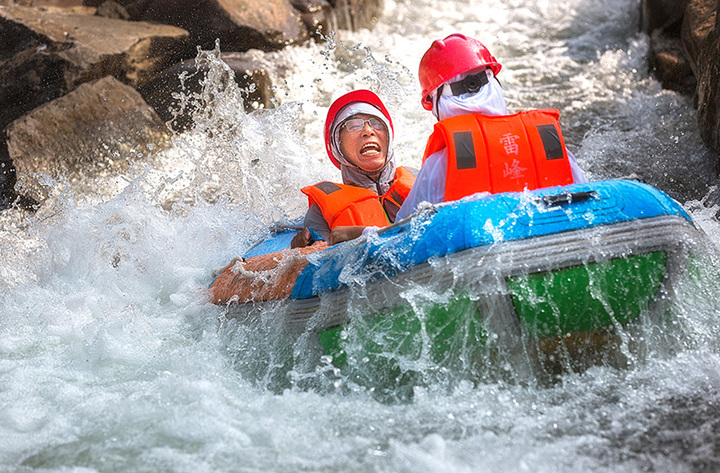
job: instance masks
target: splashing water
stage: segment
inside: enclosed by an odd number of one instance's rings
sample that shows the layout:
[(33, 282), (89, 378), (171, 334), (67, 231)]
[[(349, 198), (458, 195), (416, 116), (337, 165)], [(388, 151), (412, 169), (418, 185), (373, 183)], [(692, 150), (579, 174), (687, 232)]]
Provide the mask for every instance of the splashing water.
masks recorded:
[[(568, 145), (591, 181), (633, 174), (677, 198), (714, 243), (720, 242), (717, 209), (703, 201), (716, 182), (710, 153), (701, 145), (691, 99), (662, 89), (647, 72), (647, 37), (637, 33), (637, 4), (626, 0), (582, 1), (387, 0), (385, 14), (373, 31), (337, 34), (323, 44), (308, 44), (271, 54), (269, 59), (292, 70), (276, 85), (277, 108), (245, 114), (239, 92), (214, 51), (201, 52), (197, 58), (209, 66), (202, 92), (188, 99), (199, 105), (194, 128), (181, 134), (146, 167), (137, 163), (113, 192), (98, 196), (77, 195), (62, 185), (35, 215), (10, 210), (0, 214), (0, 471), (168, 471), (395, 471), (469, 472), (474, 471), (714, 471), (720, 466), (717, 436), (720, 370), (716, 261), (699, 262), (673, 307), (674, 321), (653, 331), (624, 334), (619, 347), (629, 366), (607, 362), (565, 372), (547, 382), (524, 376), (503, 359), (471, 381), (463, 373), (471, 357), (488, 358), (491, 352), (471, 353), (472, 341), (458, 340), (465, 356), (442, 365), (427, 352), (400, 359), (400, 385), (410, 392), (394, 398), (367, 387), (373, 360), (390, 354), (363, 354), (360, 342), (349, 345), (350, 372), (341, 370), (314, 350), (309, 334), (293, 340), (274, 328), (284, 312), (282, 304), (262, 309), (259, 327), (224, 319), (224, 309), (208, 303), (204, 292), (213, 271), (267, 234), (270, 224), (300, 218), (307, 203), (298, 188), (324, 179), (339, 180), (339, 173), (325, 157), (321, 129), (331, 100), (356, 87), (376, 90), (393, 114), (398, 164), (418, 167), (433, 118), (420, 107), (416, 71), (420, 57), (433, 40), (459, 30), (485, 42), (504, 67), (500, 76), (511, 111), (540, 107), (559, 107)], [(453, 300), (453, 290), (430, 283), (407, 288), (403, 293), (423, 337), (428, 333), (428, 307)], [(357, 316), (343, 335), (352, 341), (364, 333), (379, 337), (384, 332), (363, 332), (365, 320)], [(359, 280), (350, 315), (364, 311), (364, 286)], [(434, 260), (433, 275), (464, 270)], [(646, 350), (638, 355), (626, 340), (646, 337)]]

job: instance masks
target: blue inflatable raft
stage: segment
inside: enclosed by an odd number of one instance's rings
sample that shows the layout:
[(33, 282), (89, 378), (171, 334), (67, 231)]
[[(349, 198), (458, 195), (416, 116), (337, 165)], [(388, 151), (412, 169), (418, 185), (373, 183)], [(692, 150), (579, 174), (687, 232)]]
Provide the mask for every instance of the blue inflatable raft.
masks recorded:
[(468, 365), (479, 349), (487, 355), (488, 346), (503, 350), (527, 350), (529, 340), (542, 350), (576, 340), (604, 340), (606, 335), (639, 320), (660, 316), (672, 300), (674, 289), (693, 263), (693, 254), (708, 241), (677, 202), (651, 186), (629, 180), (610, 180), (523, 192), (477, 196), (420, 209), (415, 215), (369, 236), (316, 251), (288, 249), (295, 230), (278, 232), (260, 243), (225, 268), (209, 287), (212, 302), (228, 307), (228, 316), (251, 321), (269, 304), (279, 304), (285, 328), (295, 334), (311, 333), (336, 366), (346, 365), (353, 352), (364, 356), (386, 353), (409, 357), (429, 356), (442, 366)]

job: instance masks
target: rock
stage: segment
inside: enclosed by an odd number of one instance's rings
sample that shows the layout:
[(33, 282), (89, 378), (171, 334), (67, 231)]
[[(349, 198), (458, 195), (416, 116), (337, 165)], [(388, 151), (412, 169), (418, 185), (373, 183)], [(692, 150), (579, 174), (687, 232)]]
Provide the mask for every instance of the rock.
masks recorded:
[[(171, 119), (178, 103), (173, 94), (181, 92), (179, 74), (187, 72), (186, 93), (199, 90), (202, 74), (189, 58), (195, 56), (198, 46), (207, 51), (213, 49), (218, 38), (223, 51), (222, 55), (240, 88), (245, 111), (273, 107), (273, 83), (284, 76), (283, 66), (262, 54), (307, 41), (309, 34), (320, 40), (335, 29), (371, 28), (383, 12), (384, 0), (0, 0), (0, 130), (5, 130), (9, 138), (0, 137), (0, 208), (19, 199), (14, 190), (16, 177), (29, 196), (23, 203), (33, 205), (31, 198), (45, 199), (47, 189), (42, 187), (34, 173), (43, 172), (52, 177), (66, 176), (75, 185), (89, 187), (85, 172), (99, 176), (127, 160), (123, 139), (140, 143), (163, 142), (153, 130), (162, 129), (162, 134), (171, 133), (162, 123)], [(108, 111), (106, 120), (89, 106), (91, 91), (98, 87), (107, 89), (108, 75), (116, 78), (106, 95), (111, 102), (119, 94), (140, 109), (123, 111), (144, 128), (135, 130), (114, 111)], [(172, 120), (179, 130), (192, 124), (192, 108)], [(158, 109), (149, 119), (148, 102)], [(132, 88), (125, 89), (123, 82), (142, 92), (143, 101)], [(142, 159), (145, 154), (136, 150), (135, 157)]]
[(235, 73), (234, 79), (241, 89), (247, 90), (247, 93), (243, 95), (245, 110), (249, 112), (253, 110), (272, 107), (274, 98), (273, 89), (273, 84), (274, 68), (271, 64), (264, 60), (264, 56), (257, 51), (250, 51), (246, 52), (238, 52), (222, 53), (221, 58)]
[(14, 189), (16, 182), (16, 171), (7, 149), (7, 145), (4, 141), (0, 140), (0, 210), (5, 209), (11, 205), (16, 196)]
[[(180, 96), (190, 97), (201, 92), (202, 88), (201, 81), (205, 79), (206, 67), (202, 66), (198, 67), (195, 60), (186, 60), (174, 65), (157, 75), (155, 79), (138, 90), (145, 100), (153, 107), (164, 122), (169, 123), (173, 130), (180, 131), (190, 128), (193, 122), (192, 117), (196, 110), (192, 104), (186, 105), (185, 109), (181, 111)], [(259, 109), (272, 107), (273, 94), (270, 67), (268, 63), (262, 60), (262, 55), (259, 51), (239, 52), (221, 53), (220, 57), (234, 73), (233, 78), (240, 88), (244, 107), (247, 112)], [(185, 72), (185, 80), (181, 83), (180, 76)]]
[(149, 160), (157, 151), (167, 145), (171, 133), (155, 113), (134, 89), (111, 77), (106, 77), (96, 81), (80, 85), (77, 89), (62, 97), (44, 105), (15, 121), (7, 129), (7, 149), (19, 176), (19, 192), (41, 202), (48, 197), (49, 189), (43, 180), (49, 177), (57, 181), (67, 180), (75, 192), (84, 195), (114, 195), (118, 173), (128, 168), (132, 160)]
[(657, 30), (666, 29), (671, 28), (674, 24), (678, 24), (682, 22), (685, 9), (691, 0), (642, 0), (641, 9), (641, 27), (643, 31), (649, 34)]
[[(98, 7), (107, 1), (108, 0), (79, 0), (81, 1), (83, 5), (94, 7)], [(121, 6), (124, 7), (136, 1), (137, 0), (113, 0)]]
[[(642, 28), (651, 35), (651, 64), (665, 87), (685, 93), (694, 93), (698, 113), (697, 117), (701, 135), (706, 145), (718, 153), (720, 158), (720, 38), (720, 21), (718, 13), (720, 9), (720, 0), (642, 0)], [(718, 170), (720, 173), (720, 159), (718, 159)]]
[(95, 14), (102, 17), (120, 19), (125, 20), (129, 20), (131, 19), (130, 15), (127, 11), (124, 6), (112, 0), (109, 0), (102, 3), (98, 6)]
[(717, 0), (692, 0), (686, 11), (682, 25), (681, 36), (683, 45), (687, 53), (690, 64), (697, 76), (698, 70), (698, 59), (700, 55), (702, 47), (708, 36), (715, 26), (716, 12), (718, 8)]
[(680, 30), (684, 16), (684, 12), (689, 0), (642, 0), (641, 28), (650, 35), (650, 47), (648, 55), (650, 68), (665, 88), (690, 95), (694, 92), (696, 84), (694, 76), (685, 56), (680, 38)]
[(16, 170), (9, 153), (6, 141), (0, 139), (0, 211), (12, 206), (16, 206), (25, 210), (34, 211), (38, 209), (39, 203), (33, 199), (21, 194), (16, 194), (15, 189), (17, 178)]
[(59, 9), (43, 9), (14, 6), (0, 6), (0, 129), (16, 118), (42, 104), (59, 97), (86, 82), (110, 75), (136, 87), (147, 81), (157, 72), (177, 61), (178, 54), (186, 47), (187, 32), (176, 27), (111, 19)]
[(196, 46), (206, 50), (213, 49), (217, 38), (219, 40), (222, 51), (246, 51), (250, 49), (259, 49), (265, 51), (277, 50), (291, 44), (300, 44), (308, 40), (308, 34), (297, 11), (293, 9), (288, 0), (138, 0), (125, 6), (133, 19), (174, 25), (185, 29), (189, 32)]
[[(720, 8), (720, 0), (692, 0), (687, 10), (682, 28), (682, 40), (698, 83), (695, 100), (698, 110), (698, 123), (703, 141), (720, 156), (720, 16), (718, 12)], [(720, 158), (717, 165), (720, 172)]]
[(82, 0), (6, 0), (5, 4), (10, 5), (12, 4), (37, 7), (53, 7), (70, 8), (79, 6), (83, 5)]
[(378, 19), (384, 10), (384, 0), (331, 0), (331, 4), (335, 10), (335, 16), (338, 29), (346, 29), (355, 31), (360, 29), (371, 28), (376, 24)]
[(716, 21), (714, 29), (710, 31), (703, 44), (698, 59), (698, 69), (697, 73), (698, 81), (697, 95), (698, 111), (698, 121), (700, 132), (704, 142), (718, 154), (718, 172), (720, 172), (720, 20), (716, 9)]
[(697, 83), (690, 64), (685, 56), (680, 38), (666, 35), (663, 30), (657, 30), (651, 34), (651, 47), (649, 53), (650, 66), (655, 73), (658, 79), (666, 89), (677, 91), (686, 95), (692, 95), (695, 91)]
[(337, 28), (337, 23), (334, 11), (330, 4), (325, 0), (291, 0), (291, 5), (300, 13), (302, 21), (310, 35), (317, 40), (323, 40), (323, 35), (327, 36), (333, 30)]

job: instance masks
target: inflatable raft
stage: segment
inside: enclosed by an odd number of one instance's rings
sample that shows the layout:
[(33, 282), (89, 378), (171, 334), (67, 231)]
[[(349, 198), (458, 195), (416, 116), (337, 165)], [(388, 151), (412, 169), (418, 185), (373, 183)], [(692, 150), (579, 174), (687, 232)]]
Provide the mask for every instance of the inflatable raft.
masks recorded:
[(292, 334), (315, 334), (323, 352), (339, 367), (348, 363), (348, 356), (392, 353), (402, 357), (429, 357), (441, 366), (469, 365), (473, 358), (486, 359), (489, 346), (508, 351), (523, 349), (526, 353), (529, 339), (538, 348), (570, 343), (569, 339), (597, 340), (638, 320), (662, 314), (673, 295), (673, 289), (691, 265), (693, 250), (706, 239), (680, 205), (661, 191), (641, 183), (625, 180), (613, 180), (513, 193), (477, 196), (424, 208), (411, 217), (372, 235), (329, 247), (323, 242), (301, 250), (288, 249), (294, 229), (275, 233), (229, 264), (208, 287), (212, 303), (227, 306), (229, 316), (247, 320), (257, 318), (268, 304), (280, 304), (284, 327)]

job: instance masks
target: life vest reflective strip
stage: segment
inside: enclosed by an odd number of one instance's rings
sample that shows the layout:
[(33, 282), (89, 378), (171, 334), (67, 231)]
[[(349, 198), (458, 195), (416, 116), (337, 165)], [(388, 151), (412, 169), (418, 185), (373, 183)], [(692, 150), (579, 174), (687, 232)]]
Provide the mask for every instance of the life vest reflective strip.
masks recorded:
[[(309, 206), (317, 204), (331, 229), (342, 225), (386, 226), (390, 223), (389, 214), (393, 220), (396, 213), (409, 192), (415, 178), (411, 171), (403, 167), (399, 167), (396, 172), (395, 181), (385, 195), (381, 196), (370, 190), (354, 186), (325, 181), (300, 189), (309, 199)], [(390, 211), (386, 214), (386, 207)]]
[(571, 168), (558, 122), (559, 114), (558, 110), (533, 110), (512, 115), (492, 116), (477, 114), (465, 114), (445, 119), (437, 123), (426, 147), (424, 159), (443, 148), (448, 149), (448, 165), (444, 201), (455, 200), (471, 194), (484, 191), (495, 193), (571, 184), (573, 180)]

